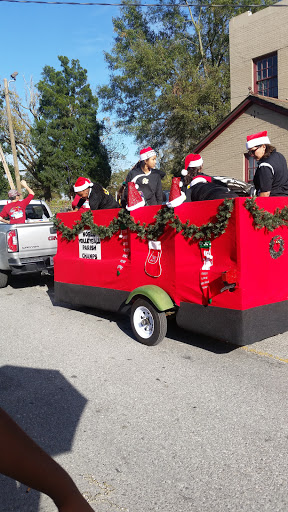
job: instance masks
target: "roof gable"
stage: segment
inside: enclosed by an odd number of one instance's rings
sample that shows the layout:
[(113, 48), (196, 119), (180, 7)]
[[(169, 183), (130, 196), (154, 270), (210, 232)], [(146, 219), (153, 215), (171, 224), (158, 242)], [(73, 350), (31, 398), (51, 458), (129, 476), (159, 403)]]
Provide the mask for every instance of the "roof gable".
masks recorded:
[(246, 98), (232, 111), (224, 118), (222, 122), (217, 125), (210, 133), (195, 146), (193, 150), (195, 153), (199, 153), (222, 133), (230, 125), (239, 117), (251, 106), (254, 104), (259, 105), (270, 110), (275, 111), (283, 115), (288, 116), (288, 101), (284, 100), (280, 100), (275, 98), (270, 98), (254, 94), (251, 94)]

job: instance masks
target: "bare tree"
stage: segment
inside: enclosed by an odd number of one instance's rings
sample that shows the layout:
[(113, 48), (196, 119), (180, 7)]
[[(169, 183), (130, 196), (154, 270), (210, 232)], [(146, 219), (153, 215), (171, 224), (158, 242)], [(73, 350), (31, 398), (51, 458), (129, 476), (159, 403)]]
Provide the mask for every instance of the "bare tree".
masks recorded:
[(110, 117), (106, 117), (102, 120), (103, 126), (103, 132), (101, 137), (101, 141), (105, 146), (107, 150), (109, 159), (110, 165), (114, 174), (122, 171), (126, 168), (127, 164), (125, 159), (127, 154), (127, 149), (124, 144), (122, 140), (122, 135), (116, 127), (116, 122), (112, 121)]
[[(35, 170), (35, 162), (37, 155), (31, 141), (31, 130), (34, 120), (39, 118), (39, 92), (34, 88), (33, 78), (31, 77), (28, 83), (23, 76), (25, 87), (25, 103), (23, 103), (16, 90), (15, 86), (10, 89), (9, 94), (13, 126), (18, 159), (21, 164), (22, 169), (36, 179)], [(4, 103), (0, 109), (0, 141), (2, 145), (4, 153), (10, 154), (10, 137), (6, 109)], [(3, 87), (1, 85), (0, 94), (2, 95), (3, 91)]]

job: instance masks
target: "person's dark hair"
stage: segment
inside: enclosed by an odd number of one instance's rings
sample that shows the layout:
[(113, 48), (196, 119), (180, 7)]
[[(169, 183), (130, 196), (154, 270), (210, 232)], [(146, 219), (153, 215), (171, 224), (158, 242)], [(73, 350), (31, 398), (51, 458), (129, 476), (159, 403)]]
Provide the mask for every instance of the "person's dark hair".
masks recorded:
[(124, 191), (126, 187), (126, 183), (124, 182), (123, 182), (117, 192), (116, 198), (117, 202), (119, 202), (120, 205), (121, 203), (121, 201), (123, 197)]
[(268, 158), (272, 153), (272, 152), (276, 151), (276, 148), (273, 146), (269, 144), (266, 144), (266, 149), (264, 154), (262, 158)]
[(140, 160), (130, 169), (129, 173), (131, 171), (135, 171), (133, 170), (137, 169), (141, 170), (141, 162)]
[(193, 177), (195, 177), (201, 170), (203, 166), (202, 165), (198, 167), (191, 167), (186, 170), (188, 170), (188, 174), (184, 177), (183, 181), (185, 186), (188, 186), (191, 182)]

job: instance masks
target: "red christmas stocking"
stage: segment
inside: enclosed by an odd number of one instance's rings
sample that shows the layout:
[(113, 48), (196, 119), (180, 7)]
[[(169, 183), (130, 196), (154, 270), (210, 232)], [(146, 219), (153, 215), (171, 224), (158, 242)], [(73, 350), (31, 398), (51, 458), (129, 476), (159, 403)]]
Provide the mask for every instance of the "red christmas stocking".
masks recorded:
[(210, 296), (210, 291), (209, 286), (210, 280), (209, 271), (213, 263), (213, 257), (211, 253), (211, 242), (208, 241), (204, 242), (200, 242), (199, 245), (201, 252), (202, 260), (203, 264), (200, 273), (200, 286), (202, 290), (204, 301), (207, 304), (211, 304), (212, 300)]
[(209, 272), (204, 270), (201, 270), (200, 273), (200, 286), (203, 294), (204, 302), (206, 305), (212, 302), (211, 297), (210, 299), (209, 280)]
[(162, 272), (161, 261), (162, 250), (161, 249), (161, 242), (159, 241), (149, 241), (148, 244), (149, 251), (145, 264), (145, 270), (146, 274), (152, 277), (158, 277), (160, 276)]

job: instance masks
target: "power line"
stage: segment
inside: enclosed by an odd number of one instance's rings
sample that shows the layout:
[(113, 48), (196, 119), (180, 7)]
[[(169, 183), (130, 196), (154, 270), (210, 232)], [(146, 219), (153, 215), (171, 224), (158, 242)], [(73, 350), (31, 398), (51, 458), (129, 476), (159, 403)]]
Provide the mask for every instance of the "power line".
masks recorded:
[[(253, 4), (248, 5), (240, 4), (235, 5), (231, 4), (212, 4), (206, 5), (202, 3), (182, 4), (156, 4), (128, 3), (118, 3), (96, 2), (70, 2), (66, 1), (60, 2), (61, 1), (31, 0), (0, 0), (0, 2), (14, 3), (23, 4), (32, 4), (55, 5), (62, 5), (85, 6), (105, 6), (128, 7), (132, 6), (139, 7), (178, 7), (182, 8), (186, 7), (211, 8), (217, 7), (222, 8), (228, 7), (241, 8), (255, 8), (259, 7), (263, 8), (265, 5)], [(266, 7), (288, 7), (288, 4), (284, 5), (274, 4)]]

